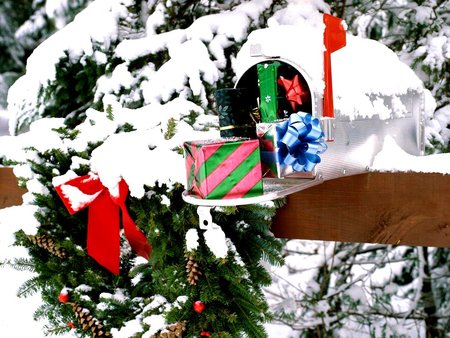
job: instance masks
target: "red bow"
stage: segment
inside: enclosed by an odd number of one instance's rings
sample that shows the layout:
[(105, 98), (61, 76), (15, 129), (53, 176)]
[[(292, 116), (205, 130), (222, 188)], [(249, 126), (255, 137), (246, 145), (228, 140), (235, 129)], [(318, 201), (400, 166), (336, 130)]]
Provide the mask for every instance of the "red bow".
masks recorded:
[(299, 77), (297, 73), (292, 80), (291, 80), (281, 77), (278, 80), (278, 84), (282, 86), (285, 89), (286, 93), (286, 99), (290, 102), (291, 106), (295, 113), (297, 105), (301, 105), (303, 103), (302, 101), (302, 97), (306, 94), (307, 94), (303, 89), (299, 81)]
[(128, 193), (128, 187), (126, 183), (122, 178), (118, 185), (118, 196), (112, 195), (108, 189), (103, 186), (96, 174), (91, 173), (87, 175), (75, 178), (55, 187), (56, 191), (71, 215), (88, 206), (89, 205), (88, 216), (87, 253), (100, 264), (116, 275), (119, 275), (120, 265), (120, 210), (122, 215), (122, 225), (124, 229), (125, 235), (133, 250), (139, 255), (148, 259), (151, 251), (151, 247), (145, 236), (137, 227), (131, 218), (125, 204), (125, 200)]

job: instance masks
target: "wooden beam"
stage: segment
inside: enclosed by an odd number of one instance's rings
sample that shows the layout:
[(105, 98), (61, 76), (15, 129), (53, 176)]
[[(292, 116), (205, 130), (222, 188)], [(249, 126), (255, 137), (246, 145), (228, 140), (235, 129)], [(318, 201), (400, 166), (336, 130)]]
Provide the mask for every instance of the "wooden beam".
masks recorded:
[(273, 226), (274, 235), (280, 238), (391, 244), (398, 244), (416, 246), (450, 247), (450, 175), (431, 173), (369, 173), (327, 181), (322, 184), (288, 196), (287, 205), (278, 210)]
[[(417, 246), (450, 247), (450, 175), (423, 173), (371, 173), (334, 179), (287, 197), (287, 205), (277, 211), (272, 228), (275, 236), (281, 238), (388, 244), (397, 244)], [(27, 190), (19, 187), (12, 168), (0, 167), (0, 208), (22, 204), (22, 196)]]
[(22, 196), (26, 191), (26, 189), (20, 188), (18, 185), (17, 179), (13, 172), (13, 169), (9, 167), (0, 167), (0, 209), (3, 208), (22, 204)]

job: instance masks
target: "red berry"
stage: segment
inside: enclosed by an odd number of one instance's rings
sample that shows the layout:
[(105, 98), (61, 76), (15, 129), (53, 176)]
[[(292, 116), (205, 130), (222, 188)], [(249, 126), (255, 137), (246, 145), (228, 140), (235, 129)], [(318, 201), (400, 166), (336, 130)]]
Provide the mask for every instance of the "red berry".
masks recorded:
[(200, 334), (200, 336), (209, 337), (212, 335), (210, 333), (206, 331), (202, 331)]
[(63, 292), (62, 290), (58, 297), (58, 300), (63, 303), (67, 303), (69, 300), (69, 295), (67, 291), (63, 290)]
[(205, 308), (205, 304), (201, 301), (195, 301), (193, 305), (194, 310), (198, 313), (202, 313), (203, 312)]
[(74, 322), (68, 322), (67, 325), (68, 326), (72, 328), (73, 329), (77, 328), (76, 327), (73, 323)]

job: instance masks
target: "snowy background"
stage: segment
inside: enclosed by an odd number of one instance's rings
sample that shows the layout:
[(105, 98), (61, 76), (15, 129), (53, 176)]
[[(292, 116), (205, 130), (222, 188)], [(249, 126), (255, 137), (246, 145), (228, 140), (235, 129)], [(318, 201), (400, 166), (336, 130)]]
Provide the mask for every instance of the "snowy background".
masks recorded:
[[(56, 78), (56, 65), (67, 49), (69, 59), (75, 62), (89, 56), (99, 64), (107, 63), (107, 48), (118, 40), (117, 21), (126, 17), (125, 1), (95, 0), (71, 22), (56, 19), (57, 32), (39, 44), (27, 60), (26, 71), (9, 89), (8, 104), (0, 109), (0, 136), (14, 133), (33, 121), (28, 131), (17, 136), (4, 136), (0, 138), (0, 155), (20, 161), (33, 158), (34, 154), (21, 149), (32, 144), (38, 151), (56, 148), (64, 151), (68, 149), (83, 150), (90, 143), (105, 141), (93, 153), (89, 161), (78, 158), (72, 158), (72, 169), (87, 163), (98, 173), (104, 185), (113, 189), (121, 177), (128, 183), (132, 197), (142, 198), (145, 185), (151, 185), (157, 180), (161, 183), (185, 182), (184, 161), (181, 155), (171, 151), (186, 140), (218, 138), (217, 117), (210, 115), (202, 108), (208, 101), (206, 85), (214, 86), (222, 75), (226, 62), (223, 50), (233, 42), (243, 43), (247, 38), (247, 28), (270, 5), (271, 1), (248, 1), (228, 12), (202, 17), (185, 29), (179, 29), (157, 35), (157, 28), (163, 23), (162, 7), (147, 18), (145, 30), (138, 38), (123, 38), (113, 53), (123, 61), (109, 74), (98, 79), (94, 97), (113, 108), (114, 118), (110, 119), (104, 113), (92, 108), (86, 110), (86, 121), (78, 126), (79, 135), (75, 140), (62, 139), (53, 129), (63, 125), (64, 118), (43, 118), (38, 93), (40, 88)], [(402, 64), (394, 53), (379, 43), (355, 36), (349, 32), (349, 47), (336, 57), (335, 93), (340, 97), (336, 104), (352, 118), (355, 114), (370, 116), (381, 111), (379, 106), (360, 111), (358, 107), (368, 107), (366, 93), (375, 92), (383, 94), (402, 93), (411, 88), (420, 89), (427, 76), (416, 74), (405, 65), (412, 54), (402, 54)], [(273, 270), (274, 284), (268, 291), (268, 297), (273, 306), (294, 311), (297, 306), (288, 293), (314, 288), (306, 271), (331, 256), (337, 244), (329, 243), (291, 241), (286, 250), (303, 252), (311, 256), (307, 263), (294, 256), (288, 257), (286, 266)], [(40, 300), (38, 295), (24, 299), (15, 297), (17, 287), (30, 277), (29, 273), (16, 271), (3, 266), (0, 270), (1, 286), (0, 329), (5, 337), (40, 336), (42, 323), (32, 321), (32, 314)], [(31, 192), (45, 193), (45, 188), (34, 178), (27, 165), (15, 167), (15, 174), (30, 179), (27, 184), (28, 193), (24, 195), (24, 205), (0, 210), (0, 259), (5, 260), (27, 255), (24, 248), (13, 246), (15, 231), (22, 229), (28, 234), (35, 233), (39, 225), (33, 216), (36, 207), (30, 205), (33, 199)], [(450, 173), (450, 154), (435, 154), (419, 158), (408, 154), (396, 145), (394, 139), (386, 138), (382, 151), (375, 158), (372, 169)], [(274, 28), (289, 24), (312, 32), (303, 36), (302, 45), (315, 45), (323, 30), (319, 10), (328, 9), (323, 2), (313, 5), (307, 1), (292, 1), (267, 21), (267, 26)], [(431, 90), (425, 90), (426, 136), (428, 147), (433, 138), (442, 144), (449, 142), (450, 105), (445, 105), (436, 112), (436, 103)], [(447, 63), (450, 53), (448, 35), (428, 40), (428, 63)], [(368, 280), (361, 281), (349, 287), (348, 294), (362, 303), (371, 303), (365, 290), (366, 285), (381, 283), (392, 270), (380, 269)], [(143, 55), (166, 50), (171, 59), (158, 69), (150, 64), (137, 74), (130, 72), (129, 65)], [(396, 332), (419, 337), (423, 337), (424, 331), (405, 320), (396, 324)], [(385, 84), (385, 74), (371, 71), (369, 65), (379, 63), (382, 57), (385, 71), (401, 74), (395, 83)], [(292, 326), (271, 324), (267, 326), (272, 337), (289, 337), (295, 334)], [(67, 9), (66, 1), (47, 1), (46, 16), (56, 17)], [(397, 310), (406, 315), (418, 303), (416, 298), (410, 302), (396, 301)], [(141, 96), (145, 104), (139, 109), (124, 108), (133, 95)], [(170, 119), (177, 120), (177, 133), (169, 139), (164, 137)], [(361, 64), (344, 64), (346, 53), (360, 53)], [(321, 69), (315, 54), (304, 54), (304, 64), (312, 64), (312, 69)], [(114, 135), (115, 130), (127, 123), (136, 126), (136, 131)], [(193, 129), (184, 119), (193, 111), (200, 114)], [(39, 21), (35, 19), (23, 25), (18, 34), (34, 29)], [(382, 259), (395, 259), (407, 249), (399, 247)], [(416, 11), (416, 18), (424, 20), (430, 14), (425, 7)], [(152, 164), (165, 157), (171, 166), (155, 168)], [(139, 78), (139, 89), (127, 94), (120, 94), (136, 86)], [(317, 303), (317, 311), (325, 310), (327, 303)], [(187, 98), (192, 94), (199, 98), (196, 104)], [(320, 79), (313, 85), (318, 88), (324, 87)], [(364, 15), (360, 15), (360, 27), (364, 27)], [(292, 276), (291, 269), (304, 271)], [(348, 90), (352, 93), (350, 101), (341, 98), (349, 97)], [(359, 274), (366, 277), (368, 268)], [(414, 53), (425, 53), (423, 47)], [(174, 93), (180, 93), (176, 99), (171, 99)], [(347, 328), (357, 332), (358, 326)], [(238, 71), (240, 65), (235, 63), (233, 67)], [(343, 329), (342, 334), (352, 336)], [(268, 45), (267, 49), (280, 47)], [(205, 126), (213, 127), (204, 132)], [(148, 172), (148, 166), (156, 169)]]

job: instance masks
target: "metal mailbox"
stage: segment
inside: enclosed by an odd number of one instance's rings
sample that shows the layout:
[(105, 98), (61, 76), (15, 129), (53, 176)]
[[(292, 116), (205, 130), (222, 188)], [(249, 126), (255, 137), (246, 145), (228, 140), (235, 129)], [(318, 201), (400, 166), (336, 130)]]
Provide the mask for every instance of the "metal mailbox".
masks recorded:
[[(350, 175), (362, 173), (368, 170), (372, 164), (375, 156), (381, 150), (385, 136), (391, 136), (403, 150), (413, 155), (424, 155), (424, 91), (421, 82), (410, 69), (397, 58), (393, 52), (383, 45), (375, 41), (351, 36), (345, 33), (343, 22), (339, 19), (331, 17), (335, 24), (341, 25), (344, 36), (344, 45), (333, 53), (327, 66), (327, 59), (331, 53), (326, 43), (327, 23), (324, 16), (325, 27), (299, 26), (279, 26), (259, 30), (252, 32), (238, 54), (236, 61), (237, 79), (235, 88), (246, 88), (256, 103), (259, 93), (257, 75), (257, 64), (279, 62), (279, 76), (292, 79), (297, 74), (306, 95), (297, 109), (311, 114), (320, 120), (328, 148), (313, 173), (309, 173), (311, 178), (320, 170), (324, 180)], [(331, 88), (331, 113), (326, 97)], [(284, 114), (288, 115), (293, 112), (281, 104)], [(308, 177), (308, 172), (290, 175)]]

